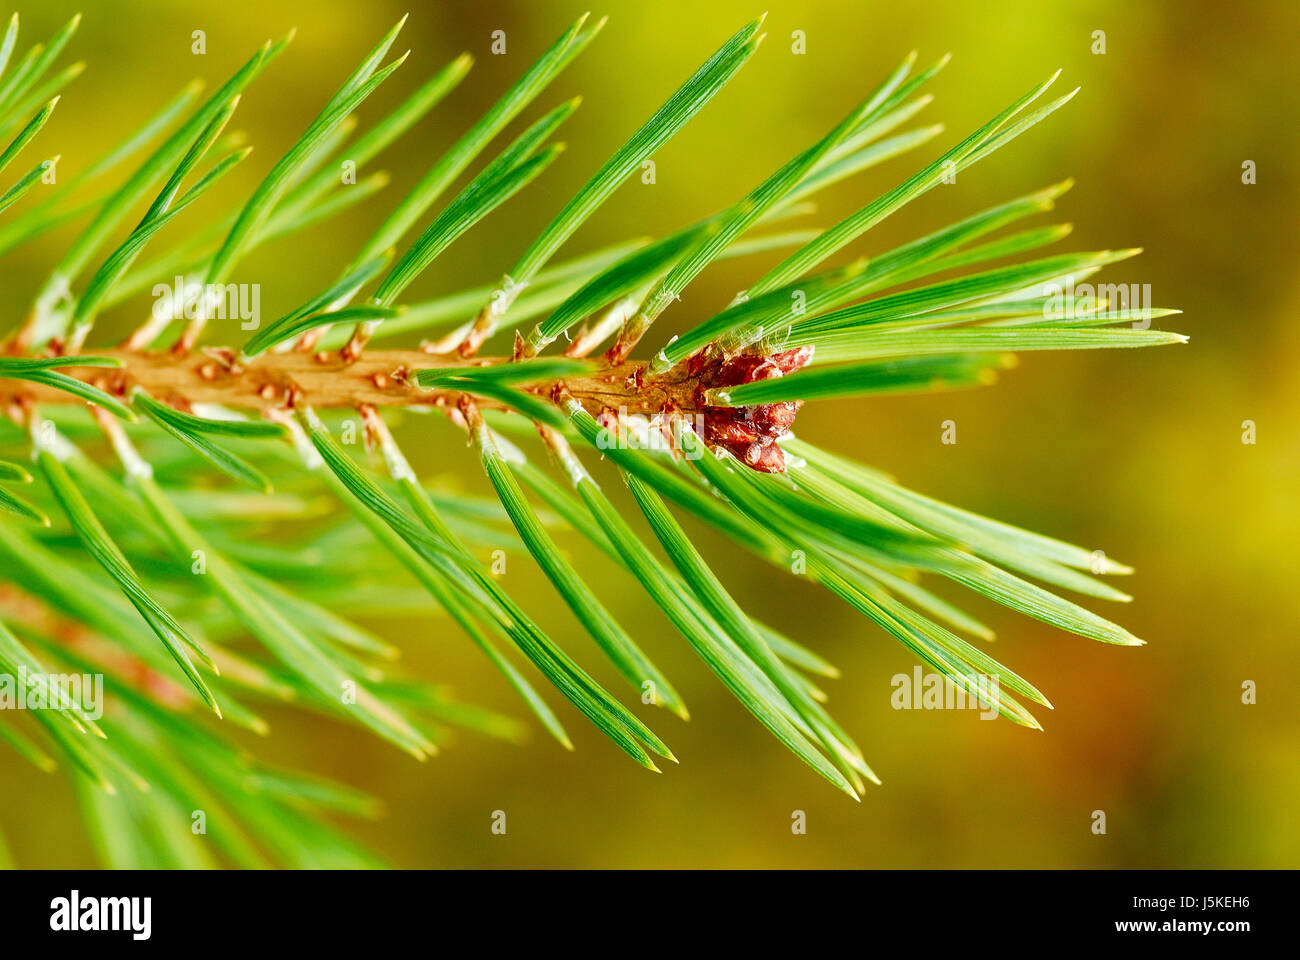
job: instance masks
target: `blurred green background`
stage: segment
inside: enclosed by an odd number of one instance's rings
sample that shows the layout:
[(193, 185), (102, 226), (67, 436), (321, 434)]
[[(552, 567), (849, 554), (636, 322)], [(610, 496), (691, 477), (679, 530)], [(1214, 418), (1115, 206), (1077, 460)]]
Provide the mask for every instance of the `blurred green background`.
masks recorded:
[[(829, 657), (845, 674), (828, 685), (833, 711), (885, 781), (856, 805), (804, 769), (741, 709), (623, 574), (568, 537), (576, 559), (681, 689), (694, 719), (654, 718), (682, 762), (658, 777), (638, 769), (566, 707), (562, 714), (578, 746), (570, 755), (537, 732), (522, 748), (465, 735), (424, 766), (369, 737), (330, 722), (279, 713), (258, 752), (368, 788), (387, 804), (381, 821), (345, 825), (397, 865), (476, 867), (1261, 867), (1300, 866), (1300, 714), (1294, 702), (1300, 620), (1296, 535), (1300, 526), (1300, 323), (1295, 45), (1300, 9), (1290, 0), (1230, 5), (1217, 2), (771, 3), (764, 46), (733, 83), (657, 157), (657, 184), (628, 183), (565, 249), (568, 256), (630, 236), (662, 233), (726, 205), (838, 121), (908, 50), (955, 59), (928, 87), (937, 99), (917, 120), (948, 128), (922, 150), (835, 187), (813, 219), (825, 226), (895, 184), (1059, 67), (1082, 94), (1044, 125), (880, 225), (845, 253), (871, 255), (996, 202), (1075, 176), (1056, 216), (1076, 224), (1068, 249), (1144, 246), (1147, 252), (1105, 276), (1152, 285), (1155, 303), (1185, 310), (1162, 324), (1191, 335), (1190, 345), (1156, 350), (1028, 355), (992, 389), (806, 407), (800, 434), (889, 471), (922, 492), (1099, 550), (1136, 566), (1131, 606), (1101, 610), (1150, 642), (1144, 649), (1105, 648), (937, 586), (998, 629), (995, 655), (1036, 683), (1054, 703), (1041, 734), (963, 713), (891, 710), (889, 677), (913, 667), (906, 650), (826, 595), (734, 552), (701, 530), (701, 547), (752, 611)], [(246, 194), (406, 4), (394, 2), (44, 2), (21, 10), (26, 41), (49, 34), (78, 8), (87, 16), (63, 61), (88, 60), (42, 137), (70, 175), (149, 115), (194, 74), (219, 82), (261, 41), (298, 27), (297, 40), (245, 96), (236, 119), (257, 149), (229, 186)], [(562, 133), (570, 149), (543, 178), (456, 245), (408, 296), (412, 300), (495, 280), (575, 189), (729, 33), (763, 9), (760, 2), (606, 2), (591, 9), (612, 18), (603, 33), (520, 121), (580, 91), (586, 101)], [(273, 314), (326, 283), (424, 170), (585, 7), (577, 2), (414, 3), (401, 41), (413, 56), (363, 111), (371, 120), (463, 49), (478, 59), (465, 83), (372, 167), (392, 170), (394, 183), (368, 206), (250, 256), (241, 273), (263, 283), (263, 309)], [(0, 822), (20, 865), (93, 865), (67, 783), (22, 769), (10, 753), (0, 768)], [(442, 618), (375, 624), (403, 647), (413, 672), (453, 685), (462, 697), (523, 715), (494, 671)], [(658, 326), (655, 341), (725, 305), (765, 264), (733, 260), (709, 270)], [(613, 679), (534, 569), (516, 559), (507, 583), (573, 654), (605, 680)], [(70, 234), (65, 230), (0, 261), (11, 313), (25, 304)], [(425, 468), (481, 490), (473, 455), (454, 443), (425, 453)], [(507, 55), (489, 55), (490, 32), (507, 31)], [(940, 422), (957, 421), (958, 444), (940, 444)], [(506, 837), (490, 834), (490, 812), (509, 815)], [(148, 299), (117, 311), (123, 324), (143, 316)], [(1091, 811), (1107, 811), (1108, 835), (1092, 835)], [(1258, 705), (1241, 704), (1242, 681), (1258, 683)], [(207, 31), (207, 55), (189, 52), (194, 29)], [(791, 835), (793, 810), (807, 811), (807, 835)], [(1257, 163), (1258, 184), (1241, 183), (1242, 161)], [(1257, 423), (1258, 444), (1240, 442), (1245, 419)], [(791, 53), (793, 30), (806, 32), (807, 54)], [(1093, 30), (1106, 31), (1106, 54), (1092, 54)]]

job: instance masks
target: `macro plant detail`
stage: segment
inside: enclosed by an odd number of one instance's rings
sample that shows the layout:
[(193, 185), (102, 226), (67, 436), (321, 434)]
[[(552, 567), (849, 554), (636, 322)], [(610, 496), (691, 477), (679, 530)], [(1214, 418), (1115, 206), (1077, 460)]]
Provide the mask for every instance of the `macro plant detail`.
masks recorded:
[[(377, 861), (323, 819), (326, 813), (374, 814), (376, 801), (353, 788), (259, 762), (222, 735), (223, 725), (266, 733), (259, 706), (287, 704), (363, 728), (421, 760), (455, 727), (515, 742), (525, 726), (402, 673), (396, 646), (349, 619), (390, 606), (440, 611), (484, 655), (546, 733), (571, 750), (561, 697), (641, 767), (672, 760), (671, 733), (629, 708), (629, 696), (688, 719), (687, 703), (653, 660), (664, 631), (632, 632), (601, 592), (600, 571), (579, 571), (554, 538), (562, 530), (584, 538), (636, 580), (676, 632), (756, 720), (818, 775), (857, 800), (877, 778), (860, 747), (832, 716), (820, 684), (839, 673), (819, 653), (746, 613), (680, 520), (702, 521), (760, 559), (823, 587), (969, 695), (1018, 725), (1041, 727), (1025, 703), (1051, 707), (1043, 693), (978, 646), (993, 630), (922, 584), (943, 578), (1019, 613), (1104, 644), (1139, 645), (1141, 640), (1061, 593), (1119, 602), (1129, 597), (1102, 577), (1132, 572), (1116, 560), (937, 501), (796, 435), (801, 404), (989, 383), (1018, 351), (1157, 346), (1186, 340), (1150, 324), (1177, 311), (1112, 302), (1079, 284), (1136, 249), (1041, 254), (1070, 233), (1068, 225), (1018, 226), (1053, 209), (1069, 181), (993, 205), (894, 249), (866, 251), (871, 227), (1035, 127), (1075, 95), (1045, 100), (1055, 75), (845, 219), (824, 228), (792, 228), (821, 190), (929, 144), (943, 129), (908, 126), (931, 100), (921, 89), (947, 59), (920, 69), (910, 54), (833, 127), (744, 195), (666, 235), (560, 258), (564, 248), (611, 195), (713, 99), (760, 48), (762, 18), (731, 35), (519, 250), (503, 251), (500, 283), (418, 303), (403, 296), (454, 242), (561, 160), (556, 134), (580, 103), (541, 107), (546, 88), (602, 30), (585, 16), (569, 27), (396, 203), (377, 231), (337, 264), (337, 279), (273, 322), (240, 332), (225, 310), (244, 257), (382, 196), (384, 173), (340, 183), (340, 159), (364, 169), (465, 81), (473, 58), (459, 56), (368, 127), (358, 112), (406, 59), (390, 56), (400, 22), (362, 59), (245, 200), (176, 242), (166, 229), (251, 154), (230, 121), (290, 40), (269, 41), (208, 97), (192, 82), (117, 147), (70, 179), (42, 181), (59, 157), (42, 158), (0, 193), (0, 253), (71, 222), (79, 231), (0, 349), (0, 672), (19, 677), (47, 708), (0, 716), (0, 737), (39, 769), (69, 768), (89, 827), (112, 865), (210, 866), (215, 857), (191, 829), (192, 811), (205, 811), (219, 855), (238, 865), (353, 866)], [(33, 146), (75, 69), (52, 73), (80, 18), (18, 58), (16, 14), (0, 46), (0, 172)], [(483, 557), (509, 538), (529, 554), (619, 678), (609, 688), (550, 636), (491, 572)], [(495, 498), (451, 494), (417, 476), (400, 441), (454, 451), (467, 436)], [(727, 304), (700, 305), (686, 296), (691, 281), (716, 262), (777, 250), (783, 258)], [(186, 278), (120, 344), (95, 342), (98, 316), (175, 275)], [(105, 678), (102, 717), (43, 680), (57, 671)], [(678, 301), (696, 323), (680, 335), (652, 343), (653, 324)], [(539, 116), (501, 148), (495, 142), (537, 102)], [(349, 451), (358, 431), (370, 458)]]

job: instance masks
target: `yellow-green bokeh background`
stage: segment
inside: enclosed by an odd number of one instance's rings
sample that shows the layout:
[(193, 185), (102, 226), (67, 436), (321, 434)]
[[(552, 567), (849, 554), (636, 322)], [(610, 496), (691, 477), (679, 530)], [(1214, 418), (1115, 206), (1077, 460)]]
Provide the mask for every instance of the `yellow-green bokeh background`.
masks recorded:
[[(873, 230), (852, 251), (869, 255), (999, 201), (1074, 175), (1078, 184), (1057, 209), (1076, 228), (1069, 249), (1145, 246), (1113, 279), (1151, 283), (1156, 303), (1186, 310), (1163, 324), (1191, 335), (1190, 345), (1157, 350), (1029, 355), (993, 389), (806, 407), (800, 433), (888, 470), (921, 491), (1100, 550), (1136, 566), (1132, 605), (1104, 610), (1150, 643), (1142, 649), (1105, 648), (969, 597), (968, 607), (998, 628), (995, 655), (1038, 684), (1054, 703), (1041, 734), (963, 714), (891, 710), (889, 677), (913, 666), (904, 649), (830, 598), (701, 534), (701, 544), (730, 587), (756, 612), (830, 657), (845, 673), (828, 685), (835, 714), (858, 739), (884, 783), (855, 805), (810, 774), (740, 709), (626, 577), (570, 539), (575, 557), (682, 690), (694, 720), (653, 717), (683, 763), (658, 777), (640, 770), (564, 707), (578, 750), (566, 753), (539, 734), (521, 748), (466, 735), (422, 766), (359, 732), (285, 712), (258, 750), (371, 790), (388, 804), (385, 818), (351, 828), (398, 866), (886, 866), (1207, 867), (1300, 865), (1300, 747), (1295, 694), (1300, 618), (1296, 541), (1300, 484), (1300, 289), (1297, 285), (1297, 5), (1278, 2), (769, 2), (768, 40), (735, 81), (657, 157), (657, 185), (629, 182), (570, 243), (573, 254), (631, 235), (661, 233), (727, 204), (833, 124), (910, 49), (954, 60), (929, 86), (937, 99), (919, 119), (948, 129), (918, 153), (836, 187), (815, 219), (826, 225), (900, 180), (1059, 66), (1082, 94), (1047, 123)], [(49, 1), (21, 8), (25, 39), (47, 34), (78, 8), (87, 18), (63, 61), (88, 60), (42, 137), (69, 175), (144, 118), (193, 75), (222, 79), (262, 40), (298, 27), (292, 47), (245, 96), (236, 119), (257, 149), (231, 185), (248, 191), (373, 42), (409, 5), (411, 59), (363, 112), (369, 120), (462, 49), (479, 61), (461, 88), (372, 167), (392, 170), (395, 183), (367, 208), (255, 253), (243, 267), (271, 315), (328, 281), (409, 184), (583, 8), (579, 2), (86, 2)], [(609, 0), (592, 8), (612, 17), (603, 34), (524, 117), (581, 91), (586, 101), (561, 134), (571, 148), (534, 186), (461, 242), (410, 292), (413, 299), (495, 280), (571, 193), (718, 43), (770, 0), (698, 3)], [(0, 767), (0, 823), (21, 865), (78, 866), (93, 863), (66, 783), (34, 774), (7, 753)], [(463, 638), (436, 620), (377, 624), (402, 646), (418, 674), (453, 684), (462, 696), (522, 715), (496, 675)], [(523, 558), (507, 578), (560, 640), (605, 680), (616, 680)], [(758, 274), (759, 262), (730, 260), (700, 278), (654, 336), (702, 318)], [(69, 233), (6, 256), (0, 272), (13, 321)], [(480, 489), (472, 455), (458, 445), (422, 452), (423, 464)], [(508, 55), (488, 55), (491, 30), (507, 31)], [(506, 810), (509, 835), (491, 836), (488, 816)], [(958, 422), (958, 444), (939, 444), (942, 420)], [(207, 31), (208, 55), (190, 54), (192, 30)], [(1258, 683), (1258, 705), (1240, 703), (1242, 681)], [(808, 835), (791, 835), (794, 809), (807, 811)], [(1108, 835), (1092, 835), (1090, 814), (1107, 812)], [(1241, 183), (1242, 161), (1256, 161), (1258, 184)], [(794, 29), (806, 31), (807, 55), (791, 54)], [(1091, 54), (1093, 30), (1106, 31), (1107, 54)], [(1246, 419), (1258, 424), (1258, 444), (1240, 442)]]

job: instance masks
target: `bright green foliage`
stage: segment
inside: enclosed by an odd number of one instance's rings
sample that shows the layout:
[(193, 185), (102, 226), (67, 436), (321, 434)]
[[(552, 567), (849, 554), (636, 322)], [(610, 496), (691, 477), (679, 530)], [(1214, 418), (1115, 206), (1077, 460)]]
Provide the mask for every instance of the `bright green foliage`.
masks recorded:
[[(564, 203), (495, 287), (485, 284), (423, 302), (400, 302), (447, 249), (561, 158), (552, 136), (579, 105), (576, 98), (545, 109), (493, 157), (488, 149), (602, 29), (578, 19), (424, 174), (375, 231), (339, 257), (337, 280), (238, 344), (207, 331), (204, 301), (174, 303), (139, 327), (125, 351), (90, 345), (97, 316), (168, 276), (226, 284), (248, 254), (375, 197), (388, 181), (378, 170), (342, 190), (333, 169), (341, 156), (368, 165), (455, 89), (472, 69), (468, 54), (451, 61), (355, 138), (357, 110), (406, 58), (385, 62), (402, 22), (369, 51), (242, 203), (213, 213), (181, 240), (169, 228), (248, 152), (226, 127), (254, 80), (285, 52), (288, 40), (265, 44), (205, 101), (193, 83), (77, 177), (34, 193), (50, 158), (15, 176), (79, 65), (51, 72), (79, 21), (18, 57), (16, 16), (0, 45), (0, 253), (69, 223), (74, 237), (0, 357), (0, 396), (24, 398), (0, 429), (0, 570), (29, 603), (0, 609), (0, 671), (25, 673), (51, 709), (0, 718), (0, 739), (42, 773), (67, 766), (98, 851), (113, 866), (371, 866), (378, 862), (325, 822), (325, 813), (375, 816), (378, 803), (348, 787), (260, 764), (226, 736), (231, 727), (266, 735), (265, 707), (290, 703), (322, 722), (352, 723), (422, 761), (459, 730), (515, 743), (527, 727), (404, 674), (399, 646), (358, 623), (375, 612), (405, 611), (431, 625), (415, 643), (471, 641), (541, 728), (572, 750), (563, 701), (640, 766), (655, 771), (688, 704), (656, 662), (669, 644), (684, 641), (743, 707), (803, 764), (855, 800), (876, 777), (854, 739), (833, 719), (820, 684), (840, 673), (814, 650), (751, 617), (681, 522), (689, 515), (783, 572), (796, 571), (872, 621), (920, 661), (1018, 725), (1040, 727), (1028, 706), (1051, 706), (1040, 690), (984, 652), (991, 627), (922, 584), (937, 577), (1064, 631), (1118, 646), (1142, 641), (1055, 590), (1121, 603), (1129, 597), (1102, 578), (1132, 571), (1112, 559), (945, 504), (789, 433), (778, 439), (788, 470), (758, 473), (709, 440), (708, 418), (727, 408), (986, 384), (1020, 351), (1153, 346), (1185, 340), (1150, 323), (1176, 312), (1058, 292), (1137, 251), (1035, 254), (1069, 235), (1069, 225), (1015, 226), (1054, 207), (1069, 181), (993, 206), (890, 250), (872, 250), (863, 236), (912, 200), (1031, 129), (1074, 95), (1032, 109), (1054, 76), (928, 164), (827, 229), (772, 229), (806, 213), (817, 192), (926, 144), (941, 127), (904, 128), (930, 101), (919, 89), (947, 60), (916, 73), (909, 55), (826, 132), (720, 210), (698, 211), (674, 232), (551, 261), (626, 179), (713, 100), (759, 49), (761, 18), (736, 32)], [(183, 387), (148, 390), (128, 378), (135, 350), (204, 348), (226, 375), (259, 368), (296, 345), (313, 350), (415, 334), (440, 338), (427, 364), (392, 372), (415, 401), (396, 414), (309, 395), (269, 398), (260, 416), (186, 398)], [(622, 416), (581, 393), (607, 371), (588, 356), (611, 339), (619, 362), (704, 269), (764, 250), (781, 250), (780, 262), (681, 336), (654, 346), (630, 380), (692, 370), (684, 362), (812, 347), (812, 363), (786, 375), (705, 389), (706, 418)], [(386, 420), (426, 442), (446, 417), (469, 434), (493, 498), (444, 493), (417, 478)], [(593, 646), (567, 651), (491, 574), (489, 553), (502, 545), (538, 565)], [(587, 540), (664, 614), (652, 628), (624, 616), (599, 569), (582, 571), (563, 551), (566, 534)], [(109, 708), (101, 721), (44, 679), (52, 671), (104, 674)], [(206, 845), (189, 830), (193, 809), (223, 824)], [(388, 476), (354, 450), (358, 423)], [(439, 199), (485, 154), (491, 157), (437, 210)], [(560, 340), (567, 355), (538, 355)]]

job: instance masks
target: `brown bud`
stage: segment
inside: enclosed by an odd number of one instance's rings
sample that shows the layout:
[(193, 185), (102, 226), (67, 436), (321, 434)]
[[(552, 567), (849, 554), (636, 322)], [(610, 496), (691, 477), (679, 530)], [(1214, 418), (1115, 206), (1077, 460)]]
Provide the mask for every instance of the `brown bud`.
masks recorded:
[(704, 401), (709, 390), (735, 386), (786, 375), (804, 366), (814, 354), (810, 345), (768, 355), (756, 353), (742, 354), (728, 358), (710, 356), (708, 351), (700, 351), (688, 360), (687, 370), (699, 379), (694, 398), (701, 405), (704, 418), (703, 435), (706, 441), (727, 450), (752, 469), (762, 472), (777, 473), (785, 471), (785, 459), (777, 440), (790, 430), (802, 401), (787, 401), (739, 407), (706, 405)]

